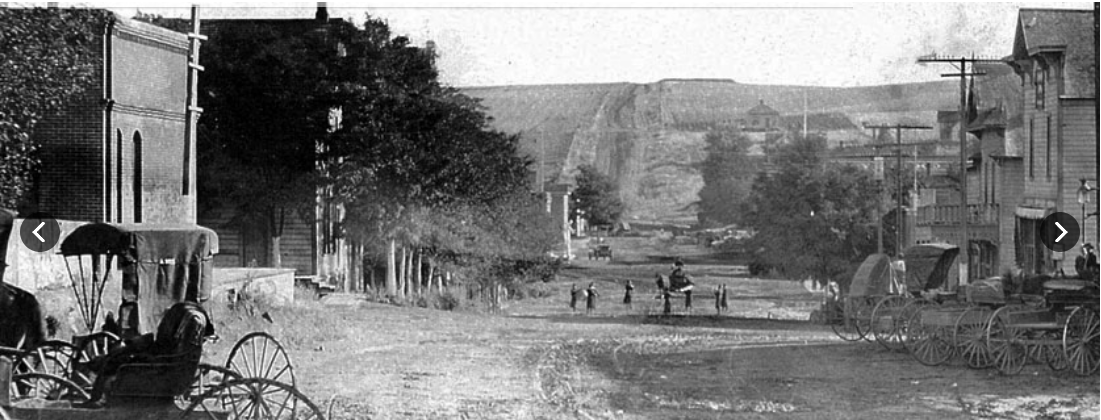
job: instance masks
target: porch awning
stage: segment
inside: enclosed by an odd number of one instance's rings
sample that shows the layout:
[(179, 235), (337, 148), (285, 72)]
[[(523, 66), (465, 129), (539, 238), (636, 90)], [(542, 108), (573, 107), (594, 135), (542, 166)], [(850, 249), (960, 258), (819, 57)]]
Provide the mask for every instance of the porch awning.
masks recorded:
[(1051, 208), (1043, 208), (1029, 207), (1017, 206), (1015, 213), (1017, 217), (1026, 219), (1039, 220), (1044, 219), (1051, 212)]

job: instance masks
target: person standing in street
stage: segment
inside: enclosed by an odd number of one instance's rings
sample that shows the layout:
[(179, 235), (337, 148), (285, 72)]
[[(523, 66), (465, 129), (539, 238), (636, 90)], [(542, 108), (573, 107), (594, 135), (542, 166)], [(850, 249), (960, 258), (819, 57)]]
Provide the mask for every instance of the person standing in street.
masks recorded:
[(632, 309), (632, 302), (634, 286), (632, 281), (628, 280), (625, 286), (625, 293), (624, 297), (623, 302), (629, 310)]
[(598, 294), (595, 288), (595, 282), (591, 282), (586, 290), (586, 314), (589, 315), (595, 310), (596, 299)]
[(716, 316), (721, 315), (721, 286), (713, 286), (714, 304), (716, 311)]
[(569, 305), (572, 312), (576, 313), (576, 307), (578, 298), (579, 290), (575, 282), (571, 287), (570, 294), (570, 298)]
[(720, 286), (721, 291), (720, 295), (721, 303), (721, 312), (726, 313), (728, 310), (728, 301), (727, 288), (725, 284)]

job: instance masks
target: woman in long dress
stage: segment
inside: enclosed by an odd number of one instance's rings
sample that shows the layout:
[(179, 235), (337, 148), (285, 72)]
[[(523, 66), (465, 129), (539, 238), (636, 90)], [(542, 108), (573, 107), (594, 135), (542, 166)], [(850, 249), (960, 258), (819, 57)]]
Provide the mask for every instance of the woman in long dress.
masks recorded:
[(595, 302), (598, 294), (595, 288), (595, 283), (591, 283), (586, 290), (586, 314), (591, 314), (592, 311), (595, 310)]

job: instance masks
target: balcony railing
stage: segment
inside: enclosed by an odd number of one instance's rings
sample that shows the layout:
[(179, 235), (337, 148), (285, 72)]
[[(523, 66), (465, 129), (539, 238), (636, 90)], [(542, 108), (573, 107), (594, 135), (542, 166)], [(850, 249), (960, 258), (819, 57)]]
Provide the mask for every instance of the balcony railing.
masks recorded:
[[(916, 216), (916, 223), (920, 226), (947, 225), (958, 225), (960, 222), (960, 205), (935, 205), (933, 206), (919, 207)], [(998, 221), (999, 211), (999, 204), (976, 204), (967, 206), (967, 221), (969, 225), (996, 225)]]

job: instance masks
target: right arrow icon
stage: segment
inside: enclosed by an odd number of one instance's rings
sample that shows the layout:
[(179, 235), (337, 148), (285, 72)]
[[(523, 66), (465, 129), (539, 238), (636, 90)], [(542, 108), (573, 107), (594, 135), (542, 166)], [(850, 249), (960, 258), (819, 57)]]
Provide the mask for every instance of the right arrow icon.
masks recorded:
[(1062, 232), (1055, 240), (1055, 242), (1059, 242), (1063, 237), (1067, 235), (1068, 231), (1058, 222), (1054, 222), (1055, 226)]
[(1077, 220), (1068, 214), (1061, 212), (1056, 212), (1045, 217), (1038, 227), (1038, 238), (1043, 244), (1047, 248), (1055, 252), (1065, 252), (1073, 248), (1079, 240), (1080, 234), (1080, 226)]

